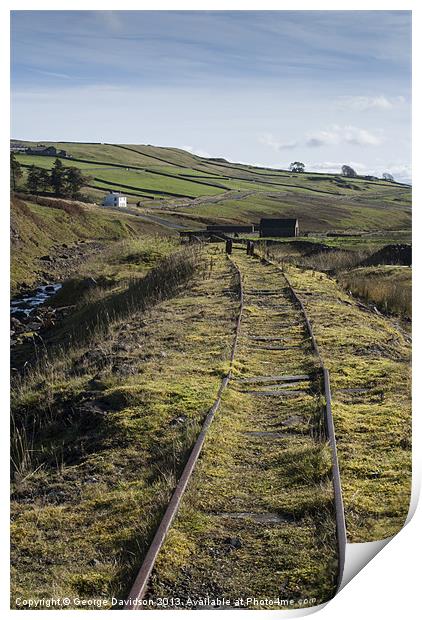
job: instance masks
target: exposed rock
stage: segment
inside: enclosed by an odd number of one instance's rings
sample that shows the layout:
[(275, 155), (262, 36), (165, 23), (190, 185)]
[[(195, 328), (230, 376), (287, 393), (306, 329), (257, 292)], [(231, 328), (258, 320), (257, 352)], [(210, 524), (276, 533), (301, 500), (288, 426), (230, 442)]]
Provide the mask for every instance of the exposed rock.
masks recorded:
[(40, 329), (43, 325), (41, 322), (34, 322), (36, 321), (32, 322), (27, 325), (26, 324), (26, 329), (32, 331), (36, 331)]
[(186, 422), (187, 418), (186, 416), (179, 416), (170, 421), (170, 426), (178, 426)]

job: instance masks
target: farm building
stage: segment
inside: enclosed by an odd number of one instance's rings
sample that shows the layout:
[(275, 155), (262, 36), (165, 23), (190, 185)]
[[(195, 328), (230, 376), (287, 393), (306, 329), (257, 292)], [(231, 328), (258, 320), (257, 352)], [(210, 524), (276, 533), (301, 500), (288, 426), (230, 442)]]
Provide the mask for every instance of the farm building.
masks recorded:
[(34, 147), (28, 147), (25, 152), (29, 155), (55, 156), (67, 157), (66, 151), (57, 149), (53, 146), (46, 146), (41, 144)]
[(10, 151), (20, 153), (25, 152), (27, 147), (25, 145), (19, 144), (11, 144), (10, 147)]
[(269, 218), (262, 218), (260, 221), (260, 237), (295, 237), (299, 236), (299, 228), (298, 219), (294, 218), (289, 219)]
[(110, 191), (104, 198), (102, 204), (103, 206), (126, 207), (127, 205), (127, 197), (123, 195), (118, 192)]

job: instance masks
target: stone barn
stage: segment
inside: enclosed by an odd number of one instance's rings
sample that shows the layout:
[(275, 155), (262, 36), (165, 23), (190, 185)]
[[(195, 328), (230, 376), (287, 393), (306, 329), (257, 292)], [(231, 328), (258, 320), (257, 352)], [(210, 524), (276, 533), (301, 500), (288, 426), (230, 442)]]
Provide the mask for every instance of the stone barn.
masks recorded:
[(53, 146), (48, 146), (40, 144), (36, 146), (27, 148), (26, 150), (26, 154), (31, 155), (54, 156), (67, 157), (66, 151), (57, 149)]
[(284, 219), (278, 218), (262, 218), (260, 221), (260, 237), (299, 237), (299, 224), (297, 218)]

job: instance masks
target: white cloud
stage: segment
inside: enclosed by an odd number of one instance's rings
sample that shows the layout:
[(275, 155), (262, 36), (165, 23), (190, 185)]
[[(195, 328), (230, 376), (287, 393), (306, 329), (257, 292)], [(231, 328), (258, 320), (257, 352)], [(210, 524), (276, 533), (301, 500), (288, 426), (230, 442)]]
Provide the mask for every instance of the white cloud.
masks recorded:
[(321, 147), (319, 146), (338, 144), (340, 143), (340, 137), (338, 132), (334, 129), (330, 131), (323, 130), (309, 134), (306, 140), (306, 145), (312, 147)]
[(377, 96), (342, 96), (337, 98), (336, 107), (343, 109), (349, 109), (357, 111), (365, 111), (373, 109), (382, 110), (389, 110), (405, 103), (405, 99), (403, 96), (391, 97), (387, 97), (383, 95), (379, 95)]
[(297, 141), (281, 141), (277, 139), (270, 133), (264, 133), (259, 138), (259, 142), (271, 148), (276, 151), (287, 150), (294, 149), (300, 143)]
[(382, 143), (382, 139), (380, 136), (370, 132), (368, 130), (355, 127), (351, 126), (347, 126), (343, 128), (340, 128), (340, 132), (343, 132), (343, 141), (347, 143), (352, 144), (366, 146), (377, 146)]
[(381, 144), (382, 140), (381, 135), (369, 132), (368, 130), (356, 127), (350, 125), (341, 127), (342, 126), (335, 125), (329, 129), (310, 133), (306, 139), (306, 145), (310, 147), (319, 147), (329, 145), (350, 144), (364, 146), (377, 146)]
[(263, 133), (258, 137), (259, 142), (277, 152), (284, 150), (291, 150), (300, 146), (305, 146), (313, 148), (317, 148), (325, 146), (342, 145), (346, 144), (364, 146), (379, 146), (382, 142), (382, 138), (380, 132), (371, 132), (366, 129), (357, 127), (350, 125), (344, 126), (334, 125), (326, 129), (308, 133), (305, 138), (297, 140), (285, 141), (280, 140), (270, 133)]

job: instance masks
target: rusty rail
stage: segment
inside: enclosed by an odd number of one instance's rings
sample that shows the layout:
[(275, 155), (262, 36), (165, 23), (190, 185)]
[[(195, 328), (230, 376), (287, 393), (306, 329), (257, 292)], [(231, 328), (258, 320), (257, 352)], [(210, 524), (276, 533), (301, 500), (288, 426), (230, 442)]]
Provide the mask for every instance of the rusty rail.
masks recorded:
[(227, 256), (237, 273), (239, 280), (239, 311), (236, 323), (235, 335), (231, 350), (229, 371), (222, 379), (216, 399), (207, 414), (200, 432), (198, 436), (169, 503), (130, 591), (125, 607), (126, 610), (135, 610), (143, 608), (142, 601), (157, 557), (161, 549), (170, 528), (178, 511), (180, 504), (201, 452), (209, 428), (220, 405), (223, 393), (231, 378), (233, 366), (240, 330), (244, 301), (242, 275), (236, 264)]
[(326, 434), (331, 450), (332, 471), (335, 511), (338, 557), (337, 592), (340, 587), (344, 570), (347, 535), (341, 486), (341, 481), (336, 442), (334, 421), (332, 413), (330, 381), (329, 372), (325, 365), (313, 332), (312, 326), (302, 300), (297, 294), (289, 279), (283, 269), (274, 262), (261, 255), (255, 251), (255, 255), (262, 261), (277, 268), (282, 273), (295, 300), (301, 309), (312, 344), (312, 346), (319, 361), (322, 374), (325, 398), (324, 419)]
[[(236, 323), (235, 334), (230, 357), (230, 367), (228, 373), (222, 378), (216, 399), (207, 414), (193, 448), (158, 528), (131, 589), (125, 606), (125, 610), (135, 610), (144, 608), (142, 602), (155, 562), (164, 542), (168, 532), (176, 516), (182, 499), (201, 452), (210, 426), (220, 406), (223, 393), (231, 379), (234, 360), (240, 331), (244, 302), (242, 275), (235, 262), (227, 255), (239, 277), (239, 311)], [(329, 373), (325, 366), (314, 335), (304, 304), (294, 289), (289, 279), (280, 266), (254, 252), (262, 261), (279, 269), (285, 279), (294, 299), (301, 309), (313, 348), (320, 364), (323, 380), (325, 400), (324, 419), (326, 434), (331, 451), (336, 525), (339, 564), (338, 570), (337, 591), (341, 583), (345, 562), (346, 532), (339, 466), (338, 462), (334, 424), (331, 405), (331, 395)]]

